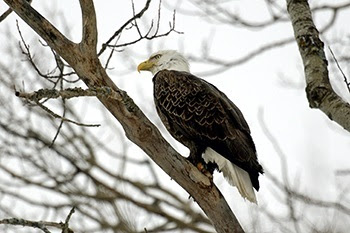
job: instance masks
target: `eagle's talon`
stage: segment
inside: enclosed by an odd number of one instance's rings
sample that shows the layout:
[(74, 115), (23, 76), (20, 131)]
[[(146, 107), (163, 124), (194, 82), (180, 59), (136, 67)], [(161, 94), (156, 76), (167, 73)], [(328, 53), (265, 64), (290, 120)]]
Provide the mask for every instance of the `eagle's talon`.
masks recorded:
[(213, 178), (213, 176), (211, 172), (207, 170), (205, 166), (204, 167), (203, 163), (199, 162), (198, 164), (197, 162), (197, 167), (200, 172), (201, 170), (201, 174), (202, 173), (210, 179), (212, 180)]

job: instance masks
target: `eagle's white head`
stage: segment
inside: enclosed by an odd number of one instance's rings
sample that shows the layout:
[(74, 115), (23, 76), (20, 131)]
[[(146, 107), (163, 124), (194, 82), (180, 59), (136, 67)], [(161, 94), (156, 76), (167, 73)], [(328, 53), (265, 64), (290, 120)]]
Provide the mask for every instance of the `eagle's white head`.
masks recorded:
[(143, 62), (138, 65), (137, 69), (140, 73), (141, 70), (149, 71), (154, 75), (159, 71), (164, 69), (171, 70), (184, 71), (189, 72), (189, 64), (188, 62), (183, 55), (174, 50), (162, 50), (152, 54), (149, 59)]

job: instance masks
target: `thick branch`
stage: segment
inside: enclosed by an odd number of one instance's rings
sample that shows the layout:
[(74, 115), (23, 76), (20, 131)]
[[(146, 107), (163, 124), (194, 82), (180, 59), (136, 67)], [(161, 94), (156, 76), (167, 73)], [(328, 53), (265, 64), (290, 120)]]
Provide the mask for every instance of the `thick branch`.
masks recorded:
[(83, 32), (81, 44), (82, 46), (90, 56), (96, 56), (97, 38), (97, 29), (96, 14), (94, 8), (93, 1), (91, 0), (80, 0), (80, 4), (82, 12), (82, 22)]
[(304, 65), (304, 69), (307, 86), (306, 91), (311, 108), (318, 108), (322, 111), (332, 120), (333, 120), (350, 132), (350, 105), (335, 93), (329, 81), (329, 75), (327, 67), (327, 62), (324, 51), (324, 45), (319, 37), (319, 33), (315, 25), (314, 25), (310, 9), (307, 0), (287, 0), (287, 9), (290, 16), (295, 36)]
[[(226, 201), (215, 185), (212, 184), (207, 177), (175, 151), (161, 135), (159, 131), (149, 120), (134, 103), (132, 99), (123, 91), (119, 89), (107, 75), (99, 60), (94, 56), (81, 50), (76, 49), (73, 43), (69, 41), (63, 36), (48, 22), (27, 4), (20, 0), (3, 0), (41, 36), (47, 41), (50, 46), (63, 58), (67, 61), (85, 83), (89, 87), (94, 87), (109, 86), (115, 93), (114, 98), (99, 97), (99, 99), (120, 123), (123, 127), (128, 138), (146, 152), (156, 163), (191, 195), (207, 215), (212, 222), (217, 232), (243, 232), (243, 230)], [(69, 44), (72, 49), (62, 48)]]

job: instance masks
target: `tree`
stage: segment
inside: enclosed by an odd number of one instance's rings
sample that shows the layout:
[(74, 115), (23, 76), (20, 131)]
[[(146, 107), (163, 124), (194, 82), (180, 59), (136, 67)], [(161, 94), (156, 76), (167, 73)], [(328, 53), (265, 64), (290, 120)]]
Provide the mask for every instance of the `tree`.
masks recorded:
[[(188, 162), (177, 153), (163, 138), (157, 129), (139, 109), (128, 95), (114, 84), (108, 76), (104, 68), (99, 61), (97, 51), (97, 31), (95, 9), (92, 1), (86, 1), (84, 0), (80, 2), (82, 13), (83, 34), (81, 42), (76, 44), (69, 40), (25, 1), (6, 1), (6, 3), (34, 29), (56, 53), (68, 63), (83, 82), (91, 89), (102, 88), (107, 87), (106, 91), (107, 95), (99, 93), (96, 96), (103, 104), (122, 125), (128, 138), (139, 146), (164, 170), (183, 187), (187, 190), (212, 220), (213, 223), (218, 230), (231, 228), (234, 225), (238, 230), (242, 231), (240, 226), (226, 202), (216, 187), (211, 185), (210, 181)], [(30, 95), (30, 99), (38, 104), (43, 96), (38, 94)], [(144, 11), (141, 12), (125, 23), (121, 30), (126, 27), (129, 23), (142, 16)], [(29, 97), (25, 94), (17, 93), (18, 96)], [(146, 10), (151, 1), (147, 1), (145, 8)], [(118, 30), (115, 35), (118, 35)]]
[[(55, 85), (59, 85), (65, 81), (63, 67), (70, 66), (79, 77), (90, 89), (85, 90), (79, 89), (64, 89), (60, 92), (47, 90), (35, 93), (17, 92), (18, 96), (30, 100), (52, 114), (51, 110), (43, 105), (42, 98), (57, 96), (63, 97), (62, 103), (66, 106), (65, 99), (79, 95), (95, 95), (121, 124), (128, 138), (141, 148), (165, 171), (184, 188), (188, 191), (205, 212), (218, 232), (242, 231), (241, 227), (221, 194), (215, 186), (211, 186), (209, 180), (184, 159), (166, 142), (157, 129), (143, 114), (124, 91), (118, 88), (110, 79), (105, 70), (108, 65), (108, 60), (103, 67), (98, 56), (105, 51), (107, 47), (113, 47), (112, 42), (125, 29), (131, 24), (139, 30), (137, 21), (149, 7), (150, 1), (147, 1), (145, 7), (124, 24), (103, 46), (101, 50), (97, 53), (97, 29), (95, 12), (92, 1), (80, 0), (83, 19), (83, 36), (81, 42), (77, 44), (70, 41), (44, 18), (37, 13), (30, 5), (22, 1), (4, 1), (35, 30), (46, 42), (53, 51), (57, 64), (62, 76)], [(71, 179), (81, 172), (88, 176), (99, 188), (102, 182), (90, 174), (91, 163), (107, 175), (111, 175), (96, 162), (95, 156), (88, 156), (87, 161), (91, 162), (87, 169), (83, 163), (80, 167), (76, 161), (68, 156), (64, 156), (74, 170)], [(61, 121), (56, 135), (68, 134), (67, 139), (74, 138), (86, 138), (78, 135), (85, 134), (84, 130), (79, 128), (80, 133), (75, 133), (71, 126), (66, 126), (68, 131), (63, 132), (61, 128), (63, 123), (70, 120), (65, 117), (66, 112), (62, 117), (56, 115)], [(64, 154), (57, 145), (55, 141), (47, 140), (47, 138), (36, 135), (29, 131), (28, 136), (40, 141), (47, 147), (52, 147), (60, 155)], [(127, 196), (118, 193), (107, 184), (103, 184), (102, 190), (98, 190), (98, 194), (102, 193), (101, 199), (107, 198), (104, 193), (130, 201)], [(324, 60), (320, 43), (309, 43), (311, 38), (303, 36), (297, 38), (306, 38), (305, 43), (299, 42), (303, 51), (303, 46), (316, 46), (321, 51), (316, 55)], [(306, 13), (308, 9), (306, 1), (299, 1), (304, 8), (297, 7), (293, 8), (294, 1), (289, 1), (288, 8), (293, 17), (293, 10), (304, 9)], [(206, 58), (207, 61), (223, 65), (224, 69), (238, 63), (225, 63)], [(130, 180), (112, 174), (113, 177), (135, 187), (139, 187)], [(144, 35), (140, 34), (138, 40), (155, 38), (150, 30)], [(346, 113), (340, 115), (338, 122), (346, 127), (347, 122)], [(79, 115), (74, 110), (64, 107), (65, 111), (79, 120)], [(210, 1), (205, 1), (207, 9), (223, 10), (219, 8), (209, 8), (216, 5), (210, 5)], [(45, 166), (37, 165), (35, 160), (30, 162), (39, 168), (45, 169)], [(205, 218), (201, 217), (200, 224), (208, 224)], [(91, 141), (84, 144), (89, 152)], [(272, 48), (274, 46), (266, 46), (259, 52)], [(131, 231), (122, 220), (125, 231)], [(175, 30), (174, 20), (169, 33)], [(171, 220), (177, 224), (177, 229), (181, 224), (175, 219)], [(24, 52), (30, 57), (29, 50), (25, 47)], [(268, 25), (273, 21), (259, 24), (259, 26)], [(236, 22), (244, 24), (242, 20), (236, 17)], [(150, 211), (160, 214), (156, 207)], [(72, 143), (72, 147), (79, 147), (81, 145)], [(124, 47), (135, 42), (123, 43)], [(62, 180), (54, 180), (61, 184), (66, 178)], [(3, 128), (10, 131), (4, 122)], [(289, 191), (282, 183), (282, 189)], [(278, 16), (274, 17), (279, 20), (284, 20)], [(138, 202), (131, 200), (135, 204), (142, 205)], [(343, 109), (349, 109), (345, 103)], [(92, 136), (91, 142), (97, 142)], [(294, 14), (297, 18), (302, 14)], [(15, 176), (9, 169), (8, 173)], [(105, 146), (103, 142), (97, 145)], [(298, 22), (292, 17), (293, 22)], [(25, 157), (30, 160), (30, 155)], [(191, 228), (195, 231), (199, 228)], [(226, 14), (230, 17), (235, 15)], [(106, 149), (107, 154), (111, 151)], [(145, 188), (139, 190), (144, 192)], [(167, 190), (163, 192), (170, 194)], [(158, 33), (158, 26), (155, 32)], [(273, 2), (268, 2), (273, 6)], [(284, 44), (280, 41), (279, 45)]]

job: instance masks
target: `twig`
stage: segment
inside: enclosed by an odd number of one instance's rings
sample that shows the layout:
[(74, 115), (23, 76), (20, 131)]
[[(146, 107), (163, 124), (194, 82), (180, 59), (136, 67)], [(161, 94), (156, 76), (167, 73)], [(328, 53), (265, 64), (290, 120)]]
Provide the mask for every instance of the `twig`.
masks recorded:
[(340, 66), (333, 52), (330, 47), (329, 45), (328, 48), (334, 60), (337, 65), (337, 66), (343, 76), (344, 80), (344, 81), (349, 92), (350, 94), (350, 82), (348, 82), (347, 78)]
[(147, 1), (144, 7), (139, 13), (135, 15), (123, 24), (103, 45), (102, 43), (102, 47), (98, 54), (99, 57), (105, 50), (109, 44), (110, 43), (132, 22), (136, 19), (139, 18), (141, 18), (144, 13), (146, 12), (150, 5), (151, 1), (152, 0), (147, 0)]
[(159, 23), (157, 20), (156, 31), (157, 32), (151, 34), (151, 32), (153, 28), (153, 20), (150, 27), (148, 31), (143, 35), (142, 35), (138, 26), (135, 22), (134, 26), (136, 27), (140, 37), (137, 39), (133, 41), (127, 42), (122, 44), (114, 45), (106, 45), (109, 47), (114, 48), (125, 47), (136, 43), (144, 39), (149, 40), (167, 36), (172, 32), (178, 33), (179, 34), (183, 34), (183, 32), (177, 31), (175, 28), (175, 17), (176, 13), (174, 10), (172, 22), (169, 22), (169, 27), (170, 27), (168, 31), (161, 34), (158, 34), (159, 28)]
[[(56, 131), (56, 133), (49, 147), (52, 148), (52, 147), (56, 140), (62, 128), (64, 121), (64, 119), (61, 119), (61, 121)], [(65, 100), (63, 98), (62, 102), (63, 100), (63, 111), (62, 118), (65, 118), (66, 110)]]
[[(107, 69), (113, 55), (116, 50), (117, 49), (113, 48), (110, 53), (107, 60), (104, 68)], [(121, 34), (120, 34), (116, 40), (114, 44), (115, 45), (117, 44), (120, 38)]]
[(74, 232), (70, 229), (69, 228), (69, 222), (72, 215), (75, 211), (75, 207), (73, 207), (70, 211), (66, 218), (65, 223), (63, 225), (62, 233), (72, 233)]

